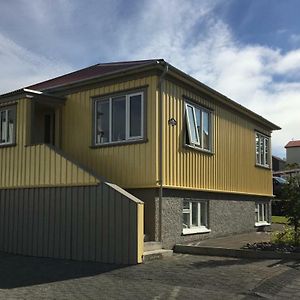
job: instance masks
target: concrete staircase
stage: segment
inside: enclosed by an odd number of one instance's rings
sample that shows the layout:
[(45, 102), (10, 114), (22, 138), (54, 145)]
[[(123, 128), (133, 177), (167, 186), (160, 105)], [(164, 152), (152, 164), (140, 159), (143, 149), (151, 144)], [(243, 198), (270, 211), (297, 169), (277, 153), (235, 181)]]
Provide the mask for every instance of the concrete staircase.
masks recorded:
[(170, 256), (173, 254), (173, 250), (170, 250), (162, 249), (162, 244), (159, 242), (155, 242), (151, 241), (150, 242), (146, 242), (145, 241), (144, 246), (143, 263), (150, 261), (158, 259), (161, 259), (165, 257)]

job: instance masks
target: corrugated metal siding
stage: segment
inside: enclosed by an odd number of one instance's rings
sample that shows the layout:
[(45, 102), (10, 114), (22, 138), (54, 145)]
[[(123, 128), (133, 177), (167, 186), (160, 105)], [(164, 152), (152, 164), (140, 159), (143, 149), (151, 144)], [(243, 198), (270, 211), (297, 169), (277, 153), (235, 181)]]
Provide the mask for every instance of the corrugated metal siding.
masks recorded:
[(143, 241), (143, 225), (141, 221), (143, 217), (143, 203), (135, 202), (104, 183), (98, 186), (72, 187), (17, 189), (6, 189), (0, 190), (0, 250), (7, 252), (18, 254), (67, 259), (96, 261), (108, 263), (131, 264), (141, 262), (143, 250), (140, 246)]
[[(167, 80), (164, 96), (164, 141), (163, 145), (164, 161), (163, 168), (164, 186), (176, 188), (187, 188), (208, 190), (224, 192), (253, 193), (253, 194), (272, 195), (272, 175), (271, 170), (255, 167), (255, 129), (264, 132), (263, 128), (260, 128), (249, 120), (219, 105), (213, 100), (207, 100)], [(214, 154), (208, 154), (192, 149), (184, 147), (184, 106), (183, 95), (193, 99), (199, 104), (212, 109), (213, 111), (213, 133), (214, 138), (213, 142)], [(168, 120), (173, 117), (177, 120), (177, 126), (172, 127), (168, 125)]]
[(0, 148), (0, 188), (28, 187), (37, 186), (46, 186), (77, 185), (96, 184), (100, 181), (93, 176), (55, 151), (55, 150), (46, 145), (40, 145), (26, 146), (28, 139), (30, 123), (29, 121), (30, 115), (30, 102), (26, 99), (21, 99), (17, 105), (16, 138), (16, 146)]
[[(119, 185), (126, 188), (135, 187), (152, 187), (156, 186), (157, 176), (157, 165), (158, 161), (157, 152), (157, 141), (158, 135), (157, 128), (158, 120), (156, 84), (158, 79), (155, 75), (124, 82), (83, 91), (67, 96), (67, 100), (62, 113), (62, 150), (84, 165), (92, 169), (98, 174)], [(147, 104), (146, 110), (147, 116), (147, 135), (148, 141), (145, 143), (141, 143), (103, 147), (95, 148), (91, 149), (92, 141), (92, 97), (106, 94), (115, 93), (131, 89), (142, 87), (148, 85), (146, 98)]]

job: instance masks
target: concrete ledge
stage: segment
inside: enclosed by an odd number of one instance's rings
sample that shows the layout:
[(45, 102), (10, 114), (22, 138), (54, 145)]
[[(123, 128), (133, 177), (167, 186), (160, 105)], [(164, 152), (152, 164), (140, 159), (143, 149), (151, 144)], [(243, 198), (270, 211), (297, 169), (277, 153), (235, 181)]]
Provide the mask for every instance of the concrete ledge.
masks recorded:
[(174, 248), (174, 252), (177, 253), (189, 254), (198, 255), (219, 256), (226, 257), (243, 258), (262, 259), (300, 259), (300, 253), (287, 253), (268, 251), (259, 251), (244, 249), (234, 249), (226, 248), (195, 246), (191, 246), (187, 245), (177, 244)]
[(148, 251), (144, 252), (143, 258), (143, 262), (145, 263), (154, 260), (161, 259), (165, 257), (172, 256), (173, 254), (173, 250), (159, 249), (160, 250), (156, 250)]

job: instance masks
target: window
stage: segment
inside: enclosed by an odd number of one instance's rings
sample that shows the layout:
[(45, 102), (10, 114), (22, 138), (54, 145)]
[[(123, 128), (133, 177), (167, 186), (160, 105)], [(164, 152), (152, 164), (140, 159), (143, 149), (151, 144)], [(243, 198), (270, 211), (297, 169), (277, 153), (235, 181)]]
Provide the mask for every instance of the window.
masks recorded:
[(143, 138), (143, 109), (144, 105), (143, 100), (143, 93), (135, 93), (113, 97), (109, 97), (105, 99), (100, 99), (95, 101), (95, 144), (97, 145), (141, 139)]
[(15, 141), (15, 107), (10, 107), (12, 108), (0, 108), (0, 145), (10, 145), (14, 143)]
[(269, 137), (259, 133), (256, 133), (256, 164), (262, 166), (269, 167), (270, 163), (270, 156), (269, 151), (270, 153)]
[(184, 200), (183, 203), (183, 234), (189, 234), (205, 232), (210, 232), (211, 231), (207, 228), (208, 224), (207, 215), (208, 209), (208, 205), (207, 201), (194, 201)]
[(211, 131), (212, 133), (211, 126), (211, 112), (204, 108), (190, 104), (191, 103), (185, 103), (186, 125), (187, 130), (186, 139), (186, 144), (206, 151), (211, 151), (212, 145), (211, 147), (212, 142)]
[(255, 213), (256, 215), (256, 222), (255, 224), (256, 226), (269, 225), (269, 204), (267, 203), (256, 203)]

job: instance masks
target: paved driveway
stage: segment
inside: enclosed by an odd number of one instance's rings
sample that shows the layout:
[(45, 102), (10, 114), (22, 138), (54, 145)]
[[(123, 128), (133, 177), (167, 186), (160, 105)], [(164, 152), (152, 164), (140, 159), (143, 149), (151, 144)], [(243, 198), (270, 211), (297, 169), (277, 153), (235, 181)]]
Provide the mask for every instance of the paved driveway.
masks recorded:
[(300, 262), (272, 260), (251, 260), (177, 254), (171, 257), (141, 265), (126, 267), (113, 266), (94, 263), (86, 263), (39, 258), (17, 256), (0, 253), (0, 299), (7, 299), (154, 299), (257, 299), (261, 298), (274, 299), (300, 299)]

